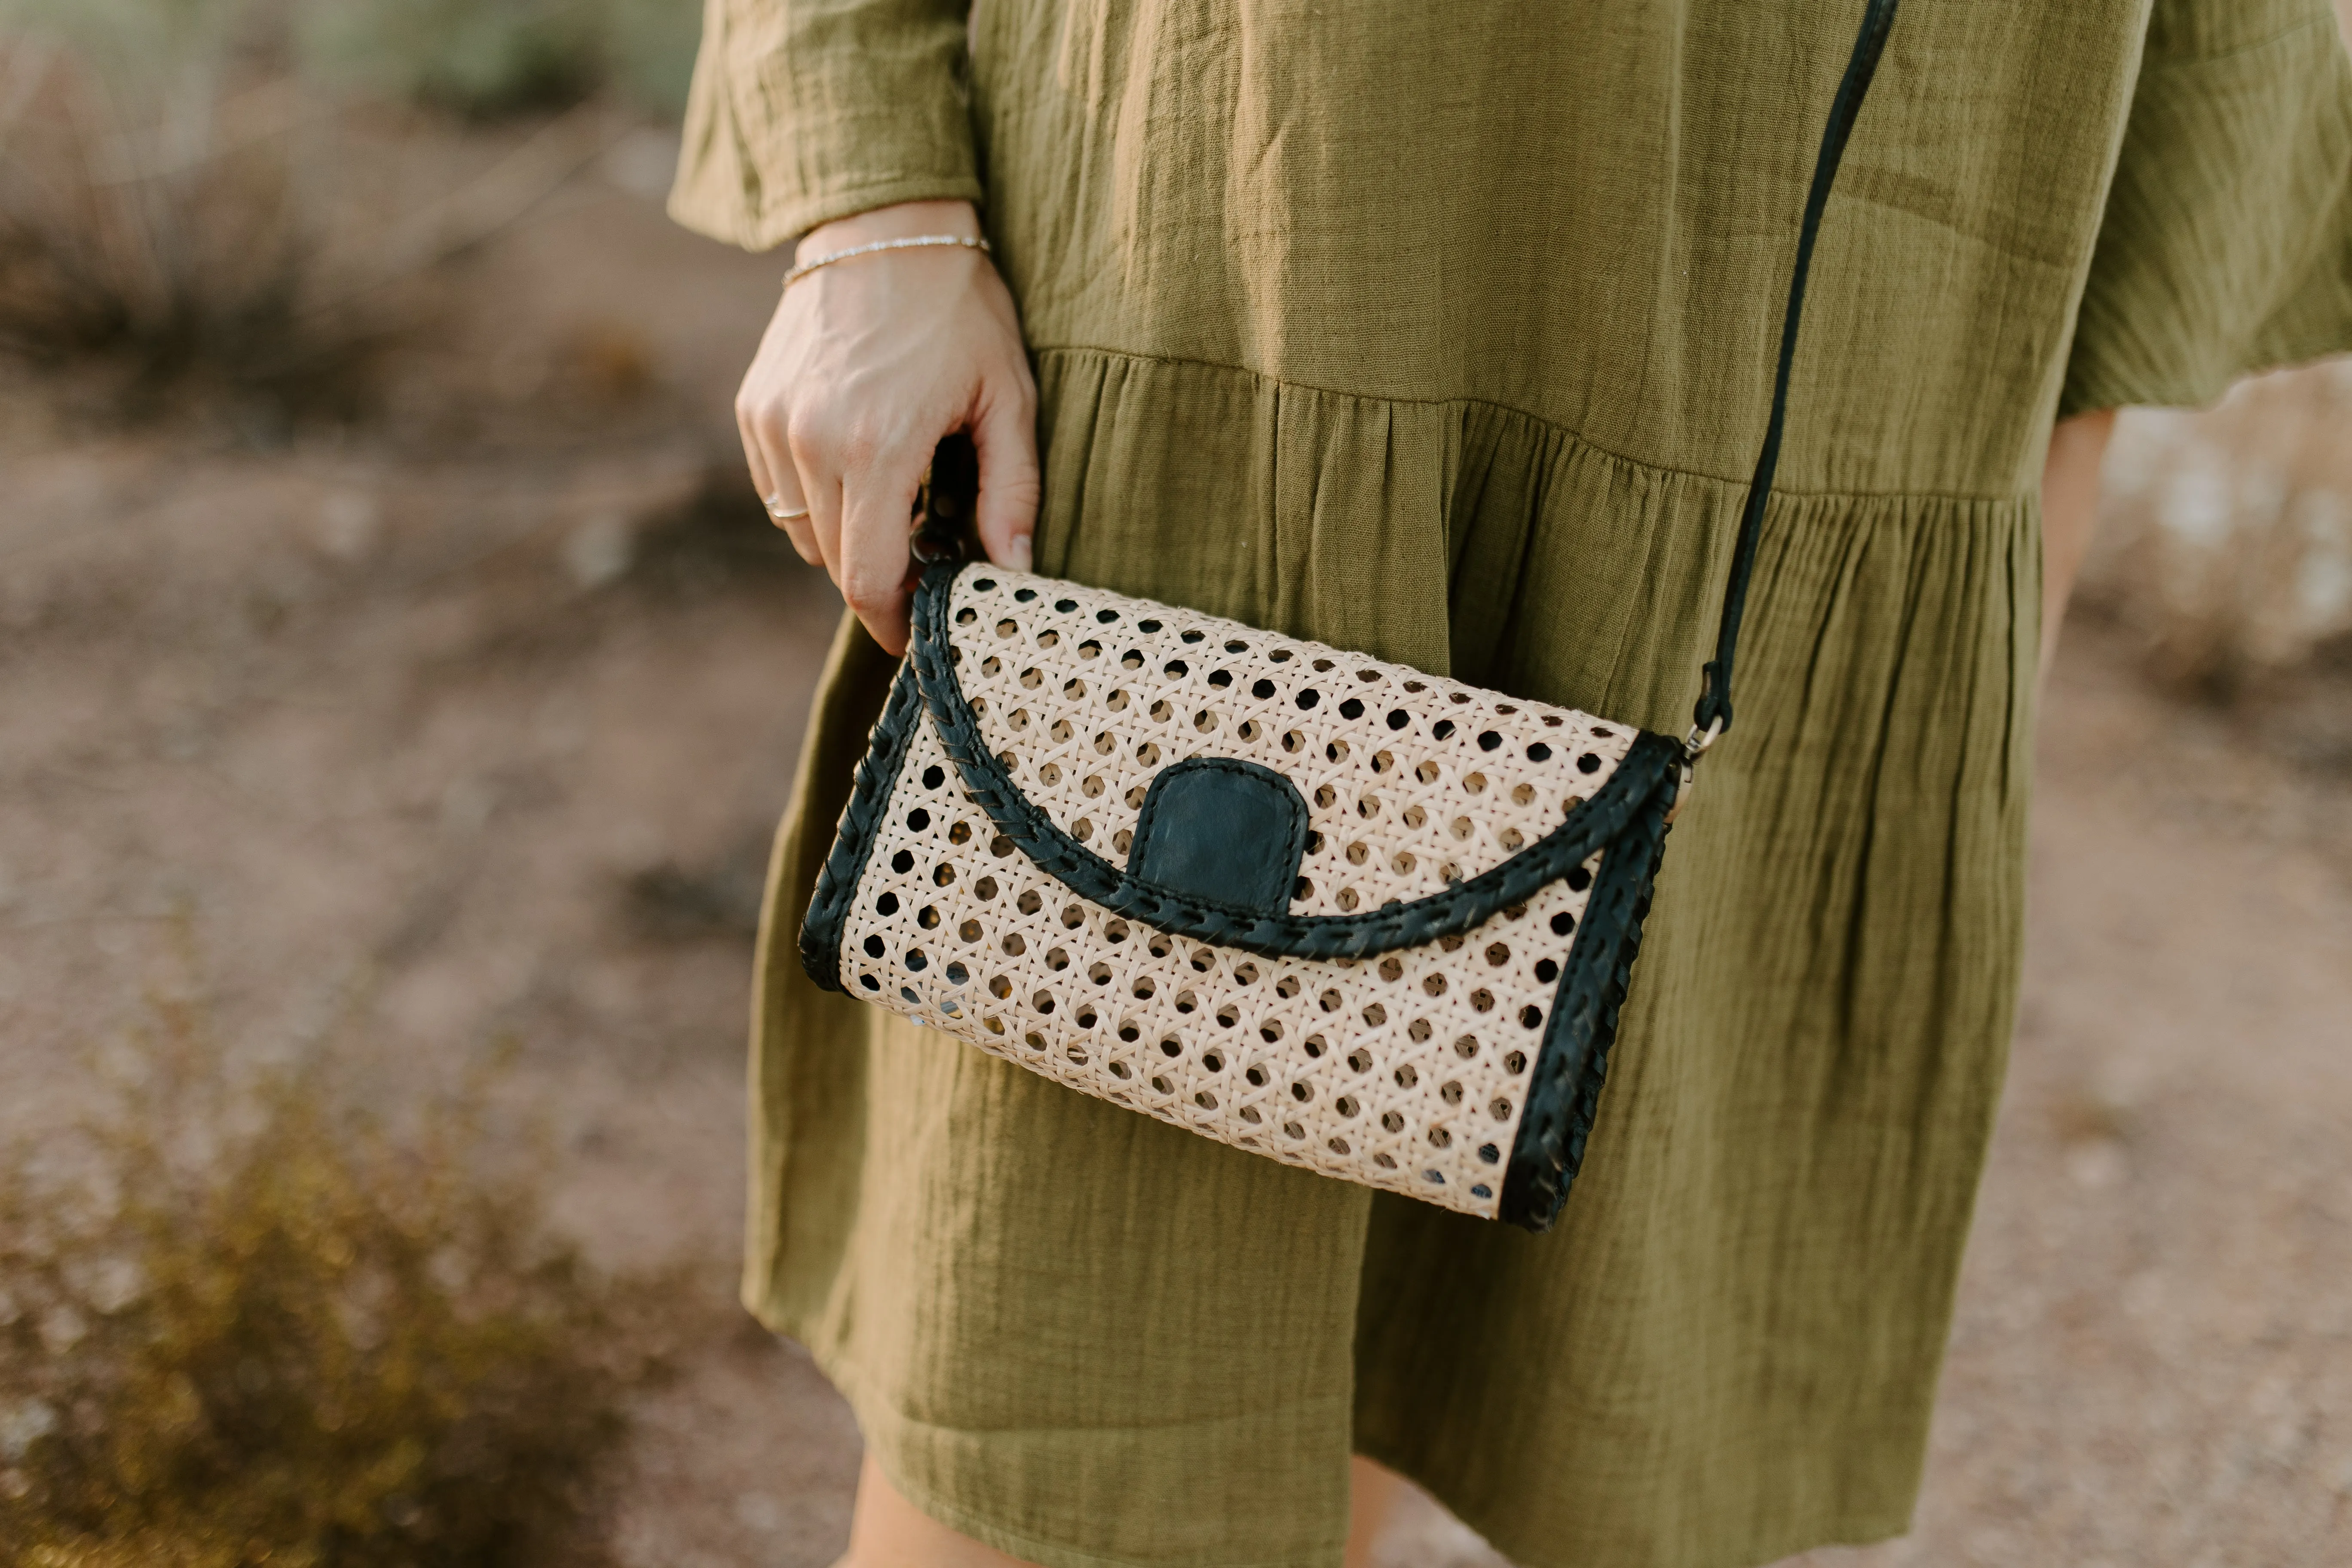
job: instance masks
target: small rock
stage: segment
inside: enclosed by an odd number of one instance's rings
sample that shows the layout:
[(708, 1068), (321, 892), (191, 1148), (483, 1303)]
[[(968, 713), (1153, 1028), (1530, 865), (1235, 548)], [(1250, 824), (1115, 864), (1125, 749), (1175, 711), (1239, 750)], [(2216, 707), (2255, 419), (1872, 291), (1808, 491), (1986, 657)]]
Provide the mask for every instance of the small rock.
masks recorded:
[(14, 1461), (25, 1458), (33, 1444), (55, 1432), (59, 1425), (59, 1418), (54, 1407), (37, 1399), (25, 1399), (0, 1410), (0, 1457)]
[(2077, 1184), (2090, 1191), (2102, 1191), (2115, 1186), (2127, 1172), (2127, 1158), (2123, 1144), (2115, 1138), (2100, 1138), (2081, 1142), (2068, 1151), (2065, 1162), (2068, 1172)]
[(459, 778), (447, 786), (439, 801), (439, 817), (445, 830), (459, 836), (469, 836), (486, 826), (496, 806), (495, 791), (482, 780), (472, 778)]
[(314, 532), (319, 550), (330, 558), (347, 564), (356, 563), (373, 552), (382, 535), (382, 507), (374, 496), (361, 491), (347, 490), (331, 493), (321, 503)]
[(45, 1349), (53, 1356), (63, 1356), (78, 1345), (87, 1334), (88, 1325), (82, 1315), (70, 1305), (59, 1304), (44, 1314), (37, 1326), (38, 1336)]
[(144, 1273), (136, 1258), (119, 1255), (68, 1268), (68, 1279), (86, 1303), (101, 1315), (111, 1316), (138, 1299), (144, 1290)]
[(566, 540), (562, 553), (566, 569), (580, 588), (592, 591), (612, 584), (625, 574), (633, 563), (636, 543), (626, 518), (618, 512), (605, 511), (593, 514), (576, 526)]
[(603, 175), (618, 188), (646, 201), (660, 201), (667, 197), (679, 161), (681, 140), (677, 132), (646, 127), (630, 133), (615, 143), (601, 161)]
[(782, 1528), (785, 1521), (784, 1509), (775, 1498), (764, 1492), (750, 1492), (738, 1496), (733, 1509), (739, 1522), (746, 1529), (761, 1534), (773, 1533)]

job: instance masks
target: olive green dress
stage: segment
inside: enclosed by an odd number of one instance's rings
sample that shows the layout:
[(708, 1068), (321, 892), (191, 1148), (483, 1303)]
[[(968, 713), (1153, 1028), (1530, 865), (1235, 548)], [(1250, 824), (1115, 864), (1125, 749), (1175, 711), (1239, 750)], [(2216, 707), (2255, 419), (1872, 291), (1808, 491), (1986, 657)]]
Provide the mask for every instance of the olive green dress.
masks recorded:
[[(1906, 0), (1827, 214), (1741, 660), (1738, 715), (1674, 834), (1589, 1158), (1558, 1231), (1538, 1237), (1286, 1168), (1098, 1101), (807, 984), (793, 934), (891, 666), (855, 628), (838, 639), (775, 857), (755, 1010), (748, 1303), (812, 1349), (852, 1402), (883, 1468), (928, 1513), (1014, 1554), (1051, 1566), (1336, 1563), (1352, 1449), (1416, 1477), (1511, 1558), (1545, 1568), (1726, 1568), (1906, 1529), (2016, 997), (2039, 593), (2037, 480), (2053, 417), (2109, 405), (2207, 401), (2242, 372), (2352, 344), (2352, 79), (2326, 0)], [(912, 197), (975, 199), (1022, 310), (1042, 393), (1039, 570), (1185, 605), (1677, 733), (1687, 718), (1757, 443), (1804, 186), (1861, 0), (983, 0), (968, 21), (961, 0), (710, 0), (674, 212), (700, 231), (766, 247), (835, 216)]]

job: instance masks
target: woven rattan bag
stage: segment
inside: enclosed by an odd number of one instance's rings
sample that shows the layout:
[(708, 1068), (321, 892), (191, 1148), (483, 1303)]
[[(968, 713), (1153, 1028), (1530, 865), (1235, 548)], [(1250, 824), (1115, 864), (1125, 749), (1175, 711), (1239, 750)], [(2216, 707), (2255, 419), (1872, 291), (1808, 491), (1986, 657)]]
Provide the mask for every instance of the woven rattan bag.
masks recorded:
[(1717, 643), (1689, 736), (1680, 740), (1163, 605), (948, 557), (927, 567), (915, 596), (911, 647), (878, 721), (801, 934), (803, 962), (817, 984), (874, 1001), (1079, 1090), (1294, 1165), (1540, 1231), (1555, 1221), (1581, 1158), (1668, 825), (1701, 753), (1727, 726), (1734, 647), (1780, 442), (1807, 268), (1835, 170), (1893, 19), (1896, 0), (1872, 0), (1829, 119), (1800, 232), (1768, 427), (1735, 546)]

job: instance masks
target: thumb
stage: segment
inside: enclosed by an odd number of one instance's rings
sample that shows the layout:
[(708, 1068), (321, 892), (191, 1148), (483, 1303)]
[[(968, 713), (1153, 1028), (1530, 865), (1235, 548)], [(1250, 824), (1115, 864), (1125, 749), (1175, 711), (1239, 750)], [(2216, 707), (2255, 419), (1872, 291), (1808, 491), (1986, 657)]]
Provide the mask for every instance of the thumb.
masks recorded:
[(1032, 570), (1032, 541), (1038, 511), (1041, 485), (1032, 399), (1017, 393), (988, 399), (971, 430), (978, 463), (978, 493), (974, 520), (980, 541), (991, 563), (1009, 570)]

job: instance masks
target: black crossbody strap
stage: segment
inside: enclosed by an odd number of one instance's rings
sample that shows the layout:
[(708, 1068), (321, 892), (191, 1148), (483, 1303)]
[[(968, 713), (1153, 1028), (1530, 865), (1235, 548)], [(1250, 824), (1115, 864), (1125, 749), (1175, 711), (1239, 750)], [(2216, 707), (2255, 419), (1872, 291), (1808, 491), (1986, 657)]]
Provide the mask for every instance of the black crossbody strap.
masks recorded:
[(1758, 548), (1765, 506), (1770, 493), (1784, 429), (1787, 403), (1810, 262), (1835, 174), (1895, 18), (1898, 0), (1866, 0), (1863, 22), (1822, 136), (1804, 213), (1784, 317), (1768, 428), (1747, 496), (1724, 599), (1715, 658), (1705, 666), (1703, 690), (1694, 710), (1694, 748), (1699, 748), (1729, 728), (1732, 717), (1730, 696), (1735, 651)]

